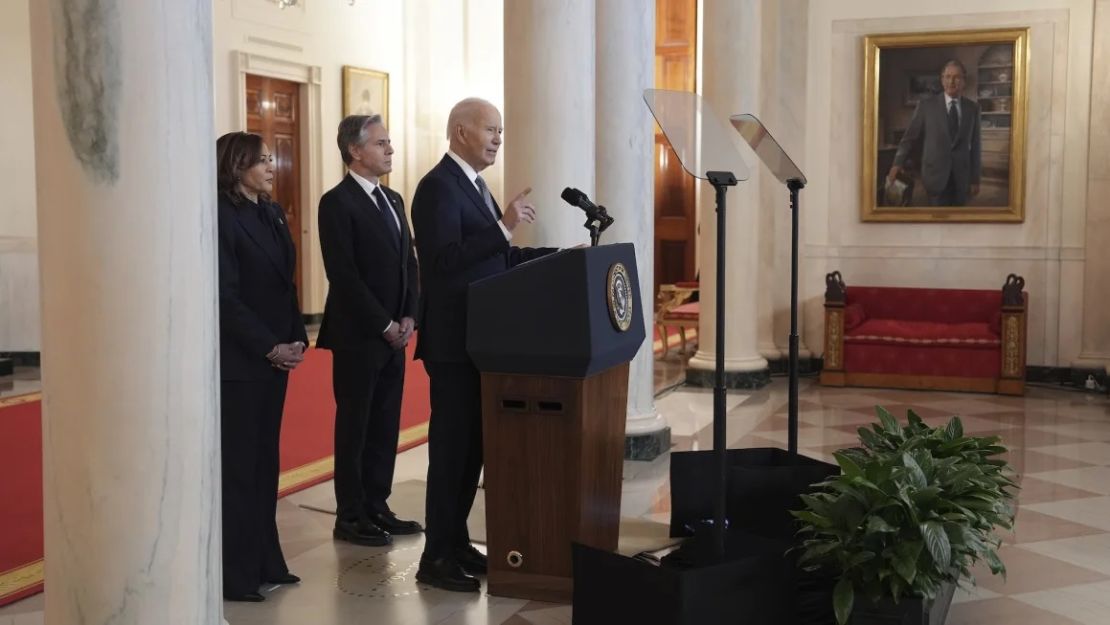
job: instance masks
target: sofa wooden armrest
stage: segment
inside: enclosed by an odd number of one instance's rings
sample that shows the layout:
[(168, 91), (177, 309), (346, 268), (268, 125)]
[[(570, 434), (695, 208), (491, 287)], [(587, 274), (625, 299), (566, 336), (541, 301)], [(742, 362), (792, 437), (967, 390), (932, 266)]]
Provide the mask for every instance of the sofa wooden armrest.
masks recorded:
[(661, 357), (666, 357), (669, 349), (667, 331), (667, 327), (677, 327), (681, 338), (682, 348), (682, 353), (686, 353), (687, 347), (686, 328), (698, 328), (700, 311), (698, 303), (689, 301), (698, 291), (699, 287), (698, 282), (681, 282), (673, 284), (661, 284), (658, 295), (658, 305), (655, 316), (655, 322), (658, 328), (662, 344), (662, 350)]

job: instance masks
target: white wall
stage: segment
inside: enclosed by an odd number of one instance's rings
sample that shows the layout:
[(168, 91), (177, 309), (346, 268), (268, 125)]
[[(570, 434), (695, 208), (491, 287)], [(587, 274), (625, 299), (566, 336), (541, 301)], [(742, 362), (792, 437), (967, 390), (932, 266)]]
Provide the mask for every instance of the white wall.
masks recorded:
[(0, 117), (0, 210), (0, 351), (39, 351), (40, 337), (35, 190), (35, 164), (31, 78), (29, 7), (27, 0), (7, 0), (0, 3), (0, 91), (4, 99), (3, 113)]
[[(1035, 365), (1068, 366), (1080, 352), (1083, 281), (1093, 8), (1092, 0), (985, 0), (971, 4), (960, 0), (940, 0), (930, 3), (893, 3), (882, 0), (812, 0), (809, 7), (805, 158), (801, 164), (811, 183), (803, 194), (806, 322), (809, 347), (822, 350), (824, 273), (838, 268), (848, 284), (1000, 288), (1008, 272), (1024, 275), (1030, 296), (1028, 362)], [(1027, 26), (1030, 30), (1029, 101), (1026, 165), (1026, 219), (1020, 224), (862, 223), (859, 218), (863, 48), (862, 38), (865, 34)]]

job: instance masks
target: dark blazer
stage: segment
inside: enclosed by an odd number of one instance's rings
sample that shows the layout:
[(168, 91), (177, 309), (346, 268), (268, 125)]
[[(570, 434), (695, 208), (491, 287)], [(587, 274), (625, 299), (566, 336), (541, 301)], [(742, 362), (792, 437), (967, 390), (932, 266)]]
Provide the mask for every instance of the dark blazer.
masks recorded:
[(281, 209), (278, 205), (263, 201), (261, 205), (265, 218), (271, 220), (272, 233), (255, 217), (256, 206), (248, 201), (237, 207), (225, 193), (218, 197), (218, 242), (221, 379), (227, 381), (247, 381), (272, 379), (274, 371), (266, 356), (276, 344), (299, 341), (307, 343), (306, 331), (298, 305), (294, 281), (295, 249)]
[(520, 263), (556, 251), (556, 248), (522, 248), (510, 246), (497, 222), (502, 213), (494, 200), (497, 218), (491, 214), (474, 185), (451, 157), (446, 154), (437, 165), (422, 178), (413, 197), (413, 223), (417, 248), (421, 261), (421, 284), (422, 296), (416, 357), (436, 362), (469, 362), (465, 342), (468, 286), (472, 282), (504, 271)]
[(980, 183), (981, 160), (980, 108), (977, 103), (965, 97), (960, 98), (961, 117), (959, 129), (955, 138), (948, 135), (946, 97), (942, 93), (924, 98), (919, 102), (895, 155), (894, 165), (901, 166), (914, 147), (920, 142), (922, 149), (921, 175), (927, 192), (931, 195), (940, 195), (947, 185), (950, 173), (955, 176), (956, 188), (966, 196), (970, 184)]
[(321, 197), (318, 216), (322, 254), (329, 285), (324, 315), (316, 346), (329, 349), (371, 349), (379, 362), (385, 362), (392, 350), (381, 335), (390, 322), (406, 317), (416, 318), (418, 295), (418, 270), (402, 196), (382, 185), (400, 224), (400, 248), (387, 228), (393, 228), (361, 186), (348, 174), (340, 183)]

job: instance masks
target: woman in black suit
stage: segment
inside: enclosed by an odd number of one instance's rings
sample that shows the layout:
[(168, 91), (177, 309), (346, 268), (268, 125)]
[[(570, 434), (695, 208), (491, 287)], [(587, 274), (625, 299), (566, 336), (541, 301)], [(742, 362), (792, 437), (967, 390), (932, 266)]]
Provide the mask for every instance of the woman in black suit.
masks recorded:
[(288, 571), (279, 542), (275, 517), (279, 468), (279, 434), (289, 372), (303, 360), (307, 339), (294, 284), (295, 250), (280, 207), (269, 200), (273, 184), (273, 157), (259, 135), (235, 131), (218, 138), (217, 147), (222, 473), (223, 522), (223, 597), (235, 601), (263, 601), (260, 585), (297, 583), (300, 579)]

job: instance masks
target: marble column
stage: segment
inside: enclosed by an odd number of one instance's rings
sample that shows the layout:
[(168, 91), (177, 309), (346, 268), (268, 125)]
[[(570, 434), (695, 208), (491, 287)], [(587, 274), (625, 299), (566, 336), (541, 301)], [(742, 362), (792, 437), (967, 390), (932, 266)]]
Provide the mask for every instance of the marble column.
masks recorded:
[[(760, 197), (762, 166), (747, 152), (745, 157), (752, 174), (749, 180), (729, 189), (727, 195), (726, 246), (726, 296), (725, 355), (726, 385), (733, 388), (760, 388), (770, 381), (768, 362), (759, 351), (760, 297), (770, 297), (759, 292)], [(703, 0), (703, 52), (704, 98), (727, 125), (728, 115), (746, 112), (759, 114), (761, 99), (761, 0)], [(713, 189), (707, 182), (701, 182), (701, 236), (699, 241), (702, 295), (698, 353), (688, 362), (687, 382), (711, 387), (714, 383), (716, 329), (714, 312), (718, 295), (715, 291), (716, 273), (716, 216)]]
[(221, 624), (221, 612), (214, 138), (211, 62), (212, 3), (208, 0), (154, 3), (113, 0), (53, 0), (31, 3), (33, 89), (42, 316), (45, 615), (45, 625), (107, 624)]
[(1103, 156), (1110, 152), (1110, 0), (1096, 0), (1094, 9), (1093, 50), (1091, 73), (1091, 93), (1087, 205), (1086, 210), (1086, 236), (1084, 274), (1082, 351), (1074, 368), (1110, 367), (1110, 300), (1107, 296), (1110, 291), (1110, 217), (1110, 204), (1103, 200), (1110, 195), (1110, 161)]
[(596, 200), (607, 207), (615, 222), (602, 236), (602, 243), (631, 242), (635, 245), (640, 286), (639, 296), (648, 337), (630, 365), (628, 416), (626, 427), (626, 459), (651, 460), (670, 448), (670, 430), (654, 404), (654, 357), (651, 333), (654, 305), (653, 282), (654, 221), (652, 151), (653, 146), (652, 119), (642, 97), (643, 91), (654, 85), (655, 2), (641, 0), (604, 0), (597, 3), (596, 100)]
[(585, 219), (581, 211), (564, 203), (559, 197), (564, 187), (574, 187), (594, 197), (595, 185), (595, 6), (593, 0), (514, 0), (504, 5), (504, 41), (505, 105), (503, 113), (505, 129), (503, 152), (505, 183), (502, 203), (506, 203), (526, 187), (532, 187), (531, 199), (537, 207), (537, 222), (517, 229), (513, 244), (565, 247), (589, 242), (588, 232), (582, 226)]

